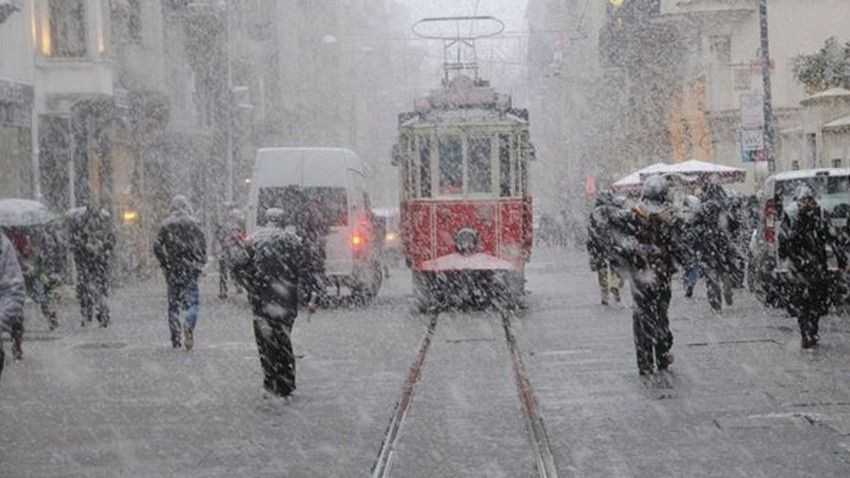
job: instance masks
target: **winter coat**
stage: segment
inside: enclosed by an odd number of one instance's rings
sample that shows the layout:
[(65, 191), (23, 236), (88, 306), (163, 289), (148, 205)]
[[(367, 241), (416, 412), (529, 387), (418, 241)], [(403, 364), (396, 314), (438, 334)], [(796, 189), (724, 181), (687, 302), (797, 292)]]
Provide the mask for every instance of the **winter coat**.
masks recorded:
[(153, 247), (154, 254), (159, 262), (168, 283), (176, 286), (192, 284), (197, 281), (206, 261), (206, 242), (204, 234), (197, 219), (188, 210), (176, 208), (172, 210), (171, 214), (162, 222)]
[(78, 265), (85, 266), (99, 266), (105, 268), (112, 255), (115, 244), (115, 238), (111, 216), (106, 210), (92, 207), (80, 208), (69, 211), (68, 220), (69, 244)]
[(25, 294), (24, 282), (16, 251), (7, 237), (0, 232), (0, 330), (7, 331), (11, 328), (13, 322), (20, 320), (23, 314), (23, 306)]
[(789, 260), (793, 291), (786, 291), (789, 298), (790, 314), (798, 316), (802, 313), (811, 313), (817, 315), (823, 315), (828, 311), (830, 283), (828, 247), (835, 253), (839, 268), (846, 268), (847, 258), (842, 250), (829, 221), (818, 206), (807, 214), (801, 212), (795, 203), (783, 216), (782, 227), (779, 237), (779, 256)]
[(297, 314), (298, 302), (298, 281), (304, 273), (304, 245), (293, 227), (284, 229), (271, 224), (258, 229), (234, 255), (233, 262), (233, 272), (236, 279), (246, 290), (255, 315), (269, 319), (284, 320), (290, 327)]
[(693, 247), (703, 267), (709, 270), (730, 273), (735, 266), (738, 255), (734, 241), (739, 228), (737, 220), (730, 210), (730, 205), (725, 196), (714, 196), (704, 199), (694, 215), (689, 225), (690, 247)]
[(221, 257), (227, 260), (231, 260), (231, 254), (235, 248), (239, 247), (245, 239), (246, 233), (246, 227), (244, 219), (235, 211), (230, 211), (218, 226), (216, 232), (216, 237), (220, 250)]
[(613, 211), (614, 207), (609, 205), (597, 205), (591, 213), (589, 218), (588, 231), (588, 237), (586, 243), (587, 250), (590, 257), (590, 266), (591, 270), (596, 271), (604, 268), (612, 257), (612, 252), (615, 246), (610, 223), (609, 218)]
[(637, 285), (662, 286), (668, 284), (676, 269), (676, 264), (686, 262), (683, 252), (682, 243), (683, 239), (681, 219), (668, 204), (652, 201), (643, 201), (626, 213), (617, 214), (615, 221), (618, 230), (624, 234), (623, 239), (619, 240), (614, 250), (619, 262), (627, 267)]

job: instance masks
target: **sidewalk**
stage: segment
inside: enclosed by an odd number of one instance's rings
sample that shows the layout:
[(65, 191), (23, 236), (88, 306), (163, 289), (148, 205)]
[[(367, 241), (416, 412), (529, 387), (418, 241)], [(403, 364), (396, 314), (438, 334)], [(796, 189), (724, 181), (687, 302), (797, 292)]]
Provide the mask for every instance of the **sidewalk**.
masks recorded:
[(846, 318), (830, 317), (822, 322), (821, 347), (812, 351), (801, 351), (796, 322), (780, 311), (765, 309), (745, 292), (739, 293), (735, 304), (720, 315), (711, 311), (706, 301), (704, 283), (699, 284), (695, 300), (686, 300), (680, 282), (675, 283), (671, 316), (676, 361), (671, 373), (644, 379), (638, 376), (635, 363), (630, 305), (607, 308), (601, 307), (594, 274), (589, 271), (583, 254), (570, 254), (564, 257), (565, 271), (532, 277), (531, 289), (536, 292), (533, 308), (522, 326), (533, 384), (537, 392), (561, 472), (583, 476), (850, 476), (850, 325)]

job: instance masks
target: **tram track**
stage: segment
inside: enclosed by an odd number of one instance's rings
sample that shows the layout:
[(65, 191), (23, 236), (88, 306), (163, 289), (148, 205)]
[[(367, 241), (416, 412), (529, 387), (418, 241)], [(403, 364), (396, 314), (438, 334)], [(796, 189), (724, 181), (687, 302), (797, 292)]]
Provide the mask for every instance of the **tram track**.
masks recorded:
[[(536, 475), (542, 478), (551, 478), (559, 476), (537, 399), (531, 386), (513, 328), (512, 320), (515, 316), (512, 312), (498, 311), (496, 313), (501, 324), (510, 359), (515, 387), (521, 406), (528, 439), (532, 452)], [(411, 409), (415, 390), (421, 379), (426, 360), (435, 335), (440, 312), (433, 312), (429, 315), (428, 325), (417, 354), (410, 368), (383, 439), (379, 453), (373, 466), (371, 474), (373, 478), (381, 478), (391, 476), (391, 465), (396, 447), (400, 438), (404, 422)]]

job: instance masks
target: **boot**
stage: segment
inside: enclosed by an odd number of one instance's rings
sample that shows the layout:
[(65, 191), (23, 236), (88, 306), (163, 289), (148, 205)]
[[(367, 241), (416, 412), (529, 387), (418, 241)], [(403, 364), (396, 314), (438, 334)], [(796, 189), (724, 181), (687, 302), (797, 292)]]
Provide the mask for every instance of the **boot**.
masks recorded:
[(662, 354), (658, 359), (658, 366), (659, 370), (667, 370), (674, 361), (674, 357), (672, 353), (668, 351)]
[(13, 359), (19, 361), (23, 359), (22, 344), (24, 331), (23, 328), (16, 328), (11, 331), (12, 345), (12, 351)]
[(803, 332), (801, 339), (801, 349), (809, 349), (817, 346), (817, 336), (809, 333)]
[(639, 375), (644, 376), (653, 373), (653, 365), (651, 361), (647, 359), (638, 359), (637, 363)]
[(619, 289), (615, 288), (611, 290), (614, 297), (615, 302), (619, 304), (621, 302), (621, 298)]
[(191, 351), (194, 345), (194, 341), (193, 330), (187, 326), (184, 326), (184, 346), (187, 351)]
[(732, 306), (733, 304), (733, 292), (730, 287), (730, 289), (726, 290), (724, 295), (725, 301), (728, 306)]
[(57, 315), (56, 311), (52, 311), (47, 314), (48, 322), (48, 327), (50, 331), (52, 331), (59, 327)]

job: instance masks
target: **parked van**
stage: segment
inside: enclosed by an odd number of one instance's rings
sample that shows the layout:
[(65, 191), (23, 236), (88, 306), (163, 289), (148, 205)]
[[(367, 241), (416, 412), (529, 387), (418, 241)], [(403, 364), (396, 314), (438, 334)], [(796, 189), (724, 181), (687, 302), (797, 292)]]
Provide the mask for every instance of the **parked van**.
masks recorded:
[(379, 245), (375, 244), (369, 196), (365, 189), (362, 163), (355, 153), (347, 149), (325, 148), (267, 148), (258, 150), (249, 201), (248, 232), (264, 224), (266, 210), (273, 207), (285, 209), (299, 206), (288, 203), (292, 190), (300, 191), (325, 219), (329, 228), (326, 243), (325, 273), (328, 286), (347, 287), (356, 299), (371, 300), (378, 292), (383, 278), (379, 260)]
[[(779, 241), (782, 236), (780, 232), (783, 216), (787, 213), (794, 215), (793, 205), (795, 192), (802, 185), (807, 185), (813, 190), (824, 213), (836, 228), (842, 228), (847, 224), (850, 201), (850, 169), (834, 168), (823, 168), (779, 173), (767, 178), (762, 191), (761, 207), (762, 211), (757, 230), (753, 233), (748, 254), (747, 272), (749, 287), (765, 304), (783, 307), (783, 296), (787, 290), (788, 259), (779, 255)], [(833, 255), (830, 259), (830, 269), (837, 270), (837, 262)], [(831, 291), (834, 296), (841, 291)]]

